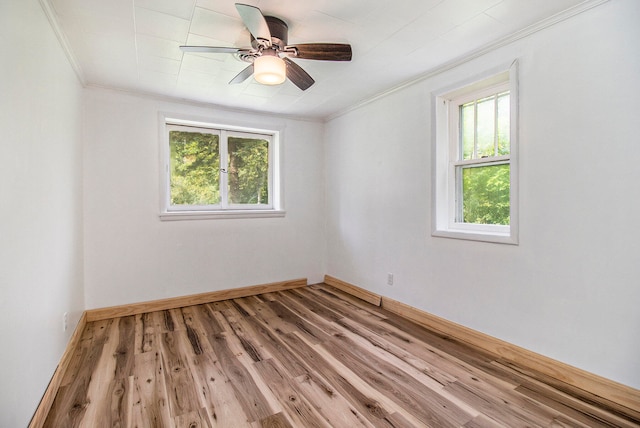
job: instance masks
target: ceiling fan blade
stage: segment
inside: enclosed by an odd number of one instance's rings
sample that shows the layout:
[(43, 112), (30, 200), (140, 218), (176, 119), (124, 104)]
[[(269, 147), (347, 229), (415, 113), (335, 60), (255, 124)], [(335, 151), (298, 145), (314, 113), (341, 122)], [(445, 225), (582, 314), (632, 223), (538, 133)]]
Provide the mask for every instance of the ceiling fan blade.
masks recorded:
[(251, 76), (254, 72), (254, 66), (252, 63), (235, 76), (229, 83), (230, 84), (239, 84), (243, 82)]
[(209, 53), (237, 53), (245, 51), (248, 51), (248, 49), (242, 49), (230, 47), (223, 47), (201, 46), (180, 46), (180, 49), (184, 52)]
[(282, 58), (286, 64), (286, 72), (287, 78), (299, 88), (304, 91), (314, 84), (315, 82), (313, 78), (297, 64), (288, 58)]
[(318, 60), (337, 61), (350, 61), (352, 58), (352, 52), (351, 45), (347, 44), (327, 43), (310, 43), (306, 44), (299, 44), (288, 46), (284, 49), (293, 48), (298, 52), (294, 57), (302, 59)]
[(267, 23), (259, 8), (241, 3), (236, 3), (235, 6), (245, 25), (254, 38), (260, 42), (265, 43), (267, 47), (271, 47), (271, 34)]

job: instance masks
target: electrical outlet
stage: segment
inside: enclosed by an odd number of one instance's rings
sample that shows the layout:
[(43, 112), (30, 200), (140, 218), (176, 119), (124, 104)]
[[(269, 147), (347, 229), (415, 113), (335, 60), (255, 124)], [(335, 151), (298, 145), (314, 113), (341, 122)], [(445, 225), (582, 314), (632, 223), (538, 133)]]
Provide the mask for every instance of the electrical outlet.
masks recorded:
[(387, 284), (389, 285), (393, 285), (394, 280), (393, 273), (388, 273), (387, 276)]
[(63, 332), (66, 332), (68, 328), (68, 313), (66, 312), (64, 313), (63, 314)]

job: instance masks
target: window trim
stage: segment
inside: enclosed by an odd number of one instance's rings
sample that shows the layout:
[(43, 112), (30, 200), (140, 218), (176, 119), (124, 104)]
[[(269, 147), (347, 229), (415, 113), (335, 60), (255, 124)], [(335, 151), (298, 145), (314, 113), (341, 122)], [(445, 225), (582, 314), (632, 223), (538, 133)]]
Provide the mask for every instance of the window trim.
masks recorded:
[[(247, 126), (243, 123), (221, 124), (217, 121), (213, 121), (201, 118), (160, 112), (159, 116), (160, 166), (160, 208), (159, 219), (164, 221), (212, 219), (251, 218), (265, 218), (284, 217), (286, 212), (283, 208), (283, 187), (281, 178), (283, 127), (258, 128)], [(251, 205), (229, 204), (222, 198), (220, 205), (202, 206), (170, 206), (170, 164), (169, 131), (170, 126), (186, 126), (202, 130), (219, 131), (221, 143), (229, 135), (241, 136), (254, 135), (269, 136), (269, 205)], [(221, 149), (221, 162), (225, 162), (226, 149)], [(221, 181), (221, 197), (226, 181), (226, 176)]]
[[(517, 245), (519, 243), (518, 198), (518, 89), (517, 71), (518, 65), (517, 60), (508, 65), (497, 67), (473, 78), (439, 90), (432, 93), (432, 170), (432, 236)], [(453, 104), (466, 99), (475, 99), (488, 95), (504, 85), (509, 85), (505, 89), (510, 91), (510, 154), (506, 156), (495, 156), (486, 161), (475, 159), (471, 161), (458, 160), (458, 143), (455, 139), (458, 135), (458, 120), (451, 120)], [(475, 165), (486, 163), (494, 165), (507, 160), (510, 165), (510, 225), (486, 225), (456, 222), (458, 208), (456, 200), (459, 190), (459, 181), (456, 177), (458, 166), (471, 164)]]

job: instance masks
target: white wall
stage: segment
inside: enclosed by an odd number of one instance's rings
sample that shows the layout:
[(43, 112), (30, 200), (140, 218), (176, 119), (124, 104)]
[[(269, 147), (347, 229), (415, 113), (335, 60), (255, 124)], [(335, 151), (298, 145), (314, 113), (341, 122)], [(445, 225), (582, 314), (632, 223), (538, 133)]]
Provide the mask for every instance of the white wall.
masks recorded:
[[(327, 195), (327, 273), (461, 324), (633, 387), (640, 388), (640, 230), (637, 223), (640, 218), (640, 158), (638, 102), (640, 95), (640, 1), (614, 0), (541, 32), (387, 96), (330, 121), (326, 128)], [(520, 67), (520, 246), (465, 241), (431, 237), (431, 93), (517, 57)], [(395, 285), (386, 286), (387, 271), (395, 274)]]
[[(1, 339), (0, 360), (0, 427), (27, 426), (45, 390), (83, 308), (82, 267), (82, 213), (81, 88), (37, 0), (12, 0), (2, 2), (0, 9), (0, 128), (2, 135), (0, 142), (0, 310)], [(62, 315), (65, 311), (70, 313), (69, 330), (62, 332)]]
[[(221, 110), (142, 97), (100, 89), (86, 89), (85, 94), (85, 301), (88, 309), (306, 277), (311, 282), (321, 282), (324, 271), (323, 254), (324, 220), (322, 124)], [(242, 121), (257, 127), (283, 127), (284, 194), (286, 214), (284, 218), (160, 221), (159, 124), (158, 112), (193, 115), (220, 123)]]

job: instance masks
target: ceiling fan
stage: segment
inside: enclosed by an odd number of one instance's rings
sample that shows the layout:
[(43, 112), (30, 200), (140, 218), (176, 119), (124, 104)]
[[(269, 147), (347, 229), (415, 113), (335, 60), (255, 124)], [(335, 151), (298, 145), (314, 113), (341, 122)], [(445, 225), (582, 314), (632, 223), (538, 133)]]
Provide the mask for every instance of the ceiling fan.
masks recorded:
[(287, 78), (300, 89), (304, 91), (314, 84), (314, 79), (290, 58), (332, 61), (350, 61), (352, 57), (352, 50), (350, 44), (328, 43), (312, 43), (288, 45), (288, 26), (283, 20), (270, 16), (264, 16), (259, 8), (245, 4), (235, 3), (236, 8), (245, 25), (251, 34), (251, 48), (218, 47), (208, 46), (180, 46), (181, 50), (185, 52), (216, 53), (227, 53), (236, 54), (239, 59), (251, 63), (231, 80), (230, 84), (240, 84), (253, 75), (259, 83), (271, 85), (280, 84)]

